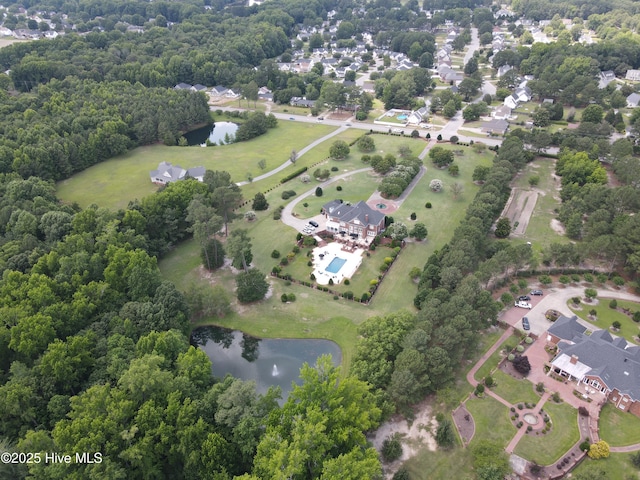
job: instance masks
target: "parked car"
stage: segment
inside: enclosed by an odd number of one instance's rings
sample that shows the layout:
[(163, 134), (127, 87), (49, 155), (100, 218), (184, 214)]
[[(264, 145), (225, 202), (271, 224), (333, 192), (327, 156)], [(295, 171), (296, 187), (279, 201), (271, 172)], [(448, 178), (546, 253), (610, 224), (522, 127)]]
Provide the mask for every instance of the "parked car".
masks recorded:
[(522, 301), (516, 301), (514, 304), (515, 307), (523, 308), (527, 309), (531, 309), (532, 307), (532, 305), (530, 303)]
[(289, 120), (295, 120), (295, 118), (293, 117), (289, 117)]
[(349, 126), (353, 125), (349, 122), (345, 123), (345, 126)]
[(319, 117), (318, 116), (317, 121), (323, 121), (324, 119), (324, 117)]
[(542, 296), (543, 294), (542, 290), (532, 290), (530, 293), (530, 295), (538, 296)]
[(311, 220), (310, 222), (309, 220), (309, 224), (314, 227), (316, 228), (320, 226), (319, 225), (316, 221)]
[(522, 318), (522, 326), (525, 331), (531, 330), (530, 329), (530, 324), (528, 319), (526, 316)]
[(518, 301), (523, 301), (527, 302), (531, 300), (531, 297), (527, 295), (522, 295), (518, 297)]

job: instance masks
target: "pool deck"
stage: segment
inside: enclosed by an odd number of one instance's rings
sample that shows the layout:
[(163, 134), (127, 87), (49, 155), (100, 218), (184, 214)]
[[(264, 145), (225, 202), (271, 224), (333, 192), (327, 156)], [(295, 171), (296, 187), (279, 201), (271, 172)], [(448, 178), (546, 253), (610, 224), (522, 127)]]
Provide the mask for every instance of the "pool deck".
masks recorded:
[[(351, 278), (355, 273), (359, 267), (362, 261), (362, 254), (364, 250), (358, 248), (352, 251), (344, 250), (343, 245), (337, 242), (333, 242), (321, 247), (316, 247), (313, 251), (313, 264), (314, 268), (313, 273), (318, 284), (323, 285), (328, 285), (330, 280), (335, 284), (341, 283), (344, 278)], [(337, 258), (345, 260), (344, 264), (335, 273), (327, 271), (327, 267)]]

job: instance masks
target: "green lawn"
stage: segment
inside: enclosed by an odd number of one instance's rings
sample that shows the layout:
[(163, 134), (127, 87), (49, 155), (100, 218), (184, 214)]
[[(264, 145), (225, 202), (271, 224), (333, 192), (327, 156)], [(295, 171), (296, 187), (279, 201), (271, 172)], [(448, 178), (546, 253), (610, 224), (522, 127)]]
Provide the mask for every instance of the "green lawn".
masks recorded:
[(482, 398), (472, 397), (466, 403), (467, 410), (473, 415), (475, 426), (475, 433), (471, 443), (472, 445), (481, 440), (488, 440), (505, 447), (515, 434), (516, 430), (509, 417), (509, 412), (508, 408), (491, 397), (487, 396)]
[[(600, 297), (598, 305), (594, 305), (582, 304), (582, 309), (578, 310), (570, 309), (577, 315), (593, 324), (596, 329), (609, 329), (614, 321), (618, 321), (622, 324), (620, 330), (616, 332), (610, 332), (615, 335), (624, 337), (629, 343), (636, 344), (634, 337), (638, 335), (639, 331), (639, 324), (635, 323), (632, 319), (625, 314), (616, 310), (609, 308), (610, 299)], [(632, 311), (640, 310), (640, 305), (634, 302), (621, 300), (617, 300), (619, 308), (628, 308)], [(589, 310), (595, 309), (597, 313), (595, 323), (588, 318)], [(569, 307), (572, 302), (568, 302)]]
[(512, 404), (516, 404), (522, 402), (526, 402), (536, 404), (541, 398), (535, 393), (533, 384), (529, 381), (525, 379), (519, 380), (512, 377), (500, 370), (496, 370), (492, 376), (496, 383), (496, 386), (491, 388), (494, 392)]
[(504, 350), (506, 345), (514, 347), (518, 344), (519, 340), (519, 336), (514, 334), (507, 338), (500, 346), (487, 360), (479, 369), (476, 373), (474, 378), (479, 382), (483, 380), (490, 372), (496, 368), (502, 356), (501, 352)]
[[(149, 181), (149, 172), (157, 167), (159, 162), (166, 161), (187, 168), (202, 165), (208, 169), (228, 171), (235, 182), (245, 180), (247, 173), (251, 173), (254, 177), (262, 173), (258, 166), (258, 160), (265, 159), (267, 163), (266, 172), (280, 165), (288, 159), (291, 149), (299, 150), (315, 140), (333, 131), (334, 127), (322, 125), (281, 121), (277, 128), (269, 130), (266, 134), (251, 141), (222, 146), (204, 148), (200, 147), (167, 147), (163, 145), (154, 145), (137, 148), (125, 154), (101, 163), (79, 173), (57, 184), (57, 196), (66, 202), (78, 202), (83, 208), (93, 203), (114, 209), (126, 207), (130, 200), (139, 199), (154, 192), (158, 188)], [(289, 170), (285, 170), (270, 180), (269, 185), (277, 183)], [(313, 149), (320, 151), (326, 156), (330, 145), (322, 145), (326, 148)], [(313, 156), (309, 151), (309, 158), (305, 155), (300, 160), (301, 166)]]
[(625, 480), (638, 479), (638, 471), (631, 462), (632, 453), (611, 453), (609, 457), (604, 459), (592, 460), (587, 457), (572, 473), (575, 476), (582, 473), (589, 472), (599, 472), (599, 475), (588, 477), (596, 479)]
[(600, 415), (599, 422), (600, 436), (612, 446), (623, 446), (640, 443), (640, 418), (630, 413), (621, 411), (608, 403), (603, 406)]
[(539, 433), (539, 435), (525, 435), (519, 442), (514, 452), (522, 457), (535, 462), (541, 465), (551, 465), (564, 455), (574, 444), (580, 440), (580, 436), (577, 421), (577, 411), (566, 403), (556, 404), (552, 402), (547, 402), (543, 407), (546, 413), (551, 417), (553, 428), (546, 434)]
[(410, 474), (411, 480), (448, 480), (452, 479), (463, 480), (473, 478), (473, 460), (470, 451), (467, 449), (456, 448), (449, 450), (444, 450), (432, 451), (425, 449), (421, 450), (418, 454), (404, 463)]
[[(306, 219), (315, 216), (320, 212), (323, 205), (330, 201), (338, 198), (344, 201), (354, 204), (362, 200), (367, 200), (376, 189), (382, 178), (382, 177), (372, 171), (363, 172), (337, 181), (328, 186), (324, 189), (323, 196), (319, 197), (312, 193), (297, 204), (293, 209), (293, 213), (300, 218)], [(333, 173), (337, 175), (345, 172), (341, 171)], [(341, 191), (337, 190), (337, 186), (343, 189)], [(360, 168), (364, 167), (367, 165), (361, 164)]]

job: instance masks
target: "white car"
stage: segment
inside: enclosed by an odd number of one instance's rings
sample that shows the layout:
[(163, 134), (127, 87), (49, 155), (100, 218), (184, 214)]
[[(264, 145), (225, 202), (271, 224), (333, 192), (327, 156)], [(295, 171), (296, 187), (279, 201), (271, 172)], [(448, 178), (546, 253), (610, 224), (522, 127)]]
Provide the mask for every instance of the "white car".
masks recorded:
[(516, 301), (514, 304), (515, 307), (523, 308), (527, 309), (531, 309), (532, 307), (531, 303), (529, 303), (525, 301)]

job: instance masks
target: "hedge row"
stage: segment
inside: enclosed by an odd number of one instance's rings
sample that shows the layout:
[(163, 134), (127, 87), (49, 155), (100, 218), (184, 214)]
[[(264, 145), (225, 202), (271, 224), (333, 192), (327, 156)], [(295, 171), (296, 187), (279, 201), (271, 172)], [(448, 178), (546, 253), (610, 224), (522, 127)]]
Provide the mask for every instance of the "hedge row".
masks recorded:
[(308, 167), (302, 167), (297, 170), (293, 172), (281, 179), (281, 184), (285, 183), (295, 178), (303, 173), (308, 170)]

